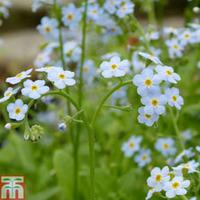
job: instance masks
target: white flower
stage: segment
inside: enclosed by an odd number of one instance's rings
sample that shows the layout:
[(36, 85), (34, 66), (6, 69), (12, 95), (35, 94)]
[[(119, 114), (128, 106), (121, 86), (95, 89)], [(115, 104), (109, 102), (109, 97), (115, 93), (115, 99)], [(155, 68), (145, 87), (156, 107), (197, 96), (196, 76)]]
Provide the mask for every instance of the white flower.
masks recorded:
[(186, 163), (181, 164), (176, 167), (173, 167), (173, 171), (174, 169), (175, 173), (180, 174), (182, 174), (182, 170), (185, 169), (187, 170), (189, 174), (193, 173), (198, 172), (197, 168), (198, 168), (200, 164), (194, 160), (192, 160)]
[(106, 0), (104, 6), (105, 10), (111, 14), (113, 14), (117, 11), (117, 7), (120, 3), (120, 1), (118, 0)]
[(100, 57), (104, 60), (109, 60), (113, 57), (120, 57), (120, 54), (117, 52), (112, 52), (105, 54), (102, 56)]
[(138, 54), (144, 58), (149, 60), (158, 65), (162, 65), (162, 63), (159, 58), (153, 55), (143, 52), (139, 52)]
[(26, 71), (23, 71), (15, 76), (14, 77), (10, 77), (6, 79), (6, 83), (7, 82), (14, 85), (15, 84), (19, 83), (24, 79), (30, 77), (30, 73), (32, 72), (32, 69), (30, 69)]
[(180, 76), (176, 73), (174, 71), (172, 67), (168, 66), (162, 66), (158, 65), (156, 68), (157, 74), (158, 72), (158, 77), (159, 77), (163, 80), (170, 83), (178, 83), (176, 82), (181, 80)]
[(170, 58), (177, 58), (182, 57), (184, 48), (183, 47), (177, 39), (172, 39), (167, 41), (166, 42), (167, 47), (168, 45), (168, 50)]
[(124, 0), (120, 5), (119, 7), (118, 5), (117, 13), (116, 13), (119, 18), (123, 18), (127, 15), (129, 14), (133, 14), (134, 10), (134, 4), (129, 0)]
[(101, 8), (100, 7), (98, 4), (92, 4), (88, 6), (88, 19), (89, 19), (95, 22), (98, 20), (99, 20), (99, 19), (103, 14), (103, 9)]
[(126, 157), (131, 157), (135, 152), (139, 150), (141, 141), (142, 141), (142, 137), (131, 136), (129, 140), (127, 142), (123, 143), (122, 147), (122, 151), (123, 151)]
[(58, 27), (58, 22), (57, 20), (53, 18), (43, 17), (41, 21), (41, 23), (37, 28), (40, 33), (41, 34), (48, 40), (57, 39), (59, 34)]
[(44, 72), (48, 73), (52, 71), (56, 71), (54, 70), (58, 69), (58, 67), (52, 66), (45, 66), (47, 67), (43, 67), (35, 70), (35, 71), (40, 72)]
[(196, 146), (196, 149), (199, 153), (200, 151), (200, 146)]
[(197, 200), (197, 197), (193, 197), (188, 200)]
[(10, 97), (18, 92), (19, 88), (14, 89), (10, 87), (4, 92), (4, 97), (0, 99), (0, 103), (7, 101), (9, 98), (10, 100)]
[(174, 146), (175, 143), (173, 139), (171, 138), (160, 138), (156, 141), (155, 148), (159, 151), (165, 156), (174, 155), (176, 152), (176, 148)]
[(100, 66), (101, 72), (102, 70), (102, 76), (105, 78), (117, 77), (121, 77), (127, 74), (127, 73), (129, 69), (129, 65), (130, 65), (128, 60), (123, 60), (121, 61), (120, 57), (116, 56), (115, 56), (113, 57), (112, 57), (110, 61), (104, 61)]
[(151, 172), (151, 176), (147, 179), (147, 183), (149, 187), (154, 189), (155, 192), (159, 192), (162, 191), (164, 186), (166, 182), (170, 180), (169, 172), (169, 168), (167, 166), (162, 169), (161, 169), (157, 167), (153, 168)]
[(22, 100), (18, 99), (14, 102), (16, 103), (11, 103), (7, 106), (7, 110), (9, 113), (9, 118), (11, 119), (15, 119), (17, 121), (23, 120), (28, 110), (28, 105), (24, 104)]
[(184, 100), (183, 99), (179, 94), (179, 90), (176, 88), (167, 88), (165, 92), (165, 94), (167, 98), (168, 104), (172, 107), (176, 107), (179, 111), (184, 103)]
[(194, 154), (193, 149), (192, 147), (187, 149), (186, 149), (183, 151), (176, 157), (175, 162), (175, 163), (179, 163), (181, 160), (182, 162), (182, 160), (184, 156), (188, 158), (191, 158), (195, 156), (195, 152)]
[(70, 4), (66, 7), (62, 8), (62, 20), (65, 26), (67, 26), (71, 29), (72, 29), (76, 28), (81, 20), (82, 16), (81, 10), (77, 8), (76, 8), (74, 4)]
[(21, 92), (24, 96), (28, 96), (29, 98), (36, 99), (40, 98), (41, 96), (42, 95), (48, 92), (49, 91), (49, 87), (47, 86), (45, 86), (45, 81), (43, 80), (31, 81), (33, 80), (26, 80), (23, 85), (24, 85), (24, 87)]
[(188, 188), (190, 184), (190, 181), (188, 180), (184, 180), (182, 176), (177, 176), (179, 177), (175, 177), (170, 181), (166, 183), (164, 189), (166, 192), (166, 197), (169, 198), (173, 198), (177, 195), (185, 195), (187, 192), (188, 191), (184, 188)]
[(153, 69), (149, 68), (147, 68), (143, 70), (141, 74), (137, 74), (133, 79), (133, 83), (137, 86), (137, 90), (138, 94), (142, 95), (143, 94), (147, 91), (158, 90), (158, 86), (161, 81), (161, 79), (156, 75), (154, 75)]
[(195, 42), (195, 38), (193, 32), (192, 32), (188, 29), (187, 31), (187, 29), (182, 33), (181, 34), (179, 37), (180, 42), (182, 46), (187, 46), (185, 45), (190, 44)]
[(151, 151), (148, 149), (142, 149), (138, 152), (140, 153), (135, 157), (134, 161), (135, 159), (135, 161), (140, 167), (144, 167), (146, 165), (151, 162), (151, 155), (150, 157)]
[(73, 41), (68, 41), (70, 42), (66, 42), (64, 45), (63, 54), (64, 52), (64, 57), (67, 63), (68, 62), (78, 62), (80, 60), (81, 54), (81, 49), (77, 42)]
[(140, 59), (139, 58), (138, 52), (137, 51), (133, 53), (132, 58), (132, 64), (134, 68), (134, 71), (137, 73), (143, 70), (144, 68), (145, 70), (145, 61), (144, 61)]
[(192, 131), (189, 129), (185, 130), (182, 132), (182, 135), (185, 141), (190, 141), (192, 138)]
[(144, 124), (148, 126), (152, 126), (157, 120), (158, 122), (159, 115), (155, 114), (156, 113), (150, 114), (146, 113), (144, 109), (144, 107), (140, 107), (138, 110), (139, 114), (138, 119), (139, 123)]
[(145, 199), (146, 200), (147, 200), (151, 199), (153, 195), (155, 192), (155, 190), (153, 188), (149, 190)]
[(49, 53), (50, 52), (42, 52), (38, 54), (34, 62), (34, 65), (39, 68), (43, 67), (48, 64), (51, 60)]
[(155, 93), (149, 94), (148, 96), (144, 95), (141, 100), (142, 104), (145, 105), (144, 109), (145, 113), (149, 114), (151, 115), (155, 113), (155, 114), (160, 115), (165, 113), (165, 112), (166, 97), (163, 95), (162, 95), (158, 92)]
[(65, 70), (67, 71), (62, 70), (64, 69), (58, 68), (54, 70), (51, 70), (48, 74), (47, 79), (48, 77), (48, 80), (52, 81), (57, 88), (59, 89), (63, 89), (67, 86), (71, 86), (75, 84), (77, 82), (74, 79), (75, 74), (74, 73), (74, 72), (69, 71)]

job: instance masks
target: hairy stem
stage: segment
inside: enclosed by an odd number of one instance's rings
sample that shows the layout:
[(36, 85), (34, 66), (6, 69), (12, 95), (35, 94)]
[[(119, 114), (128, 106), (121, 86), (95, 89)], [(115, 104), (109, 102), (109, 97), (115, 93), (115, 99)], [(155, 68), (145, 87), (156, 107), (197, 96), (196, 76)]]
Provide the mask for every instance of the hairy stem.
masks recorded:
[(185, 148), (184, 145), (183, 137), (179, 129), (177, 124), (177, 120), (175, 116), (171, 107), (169, 107), (171, 117), (173, 124), (174, 129), (176, 133), (177, 137), (178, 138), (181, 151), (184, 151)]
[(130, 81), (122, 82), (121, 82), (116, 86), (110, 90), (100, 102), (99, 105), (96, 110), (93, 116), (91, 123), (92, 126), (94, 126), (98, 116), (99, 115), (101, 110), (104, 105), (104, 104), (107, 100), (113, 93), (119, 89), (124, 86), (132, 83), (132, 80), (128, 80)]

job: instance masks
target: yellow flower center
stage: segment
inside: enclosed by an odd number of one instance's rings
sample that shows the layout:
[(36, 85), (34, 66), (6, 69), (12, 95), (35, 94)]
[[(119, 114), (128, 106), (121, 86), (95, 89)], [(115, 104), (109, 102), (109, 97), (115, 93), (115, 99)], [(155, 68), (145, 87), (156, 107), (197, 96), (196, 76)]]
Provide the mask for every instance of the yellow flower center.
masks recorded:
[(168, 149), (169, 147), (169, 145), (165, 143), (164, 145), (163, 143), (163, 147), (164, 149)]
[(142, 158), (142, 160), (146, 160), (147, 159), (147, 155), (143, 155)]
[(190, 38), (190, 35), (189, 34), (185, 34), (184, 36), (186, 39)]
[(71, 57), (73, 52), (73, 50), (70, 50), (65, 54), (69, 57)]
[(49, 33), (51, 31), (51, 27), (50, 26), (46, 26), (45, 29), (45, 31)]
[(180, 183), (178, 182), (174, 182), (172, 185), (173, 188), (176, 189), (180, 186)]
[(153, 99), (152, 98), (151, 103), (154, 107), (158, 106), (159, 102), (157, 99)]
[(15, 112), (17, 115), (21, 113), (21, 110), (18, 106), (15, 110)]
[(155, 178), (156, 182), (160, 182), (162, 180), (162, 176), (163, 175), (159, 174), (158, 175), (157, 174)]
[(73, 20), (74, 16), (73, 14), (69, 14), (68, 16), (67, 14), (67, 19), (69, 20)]
[(16, 75), (16, 78), (20, 78), (24, 75), (21, 73), (20, 73)]
[(177, 96), (172, 96), (172, 99), (175, 103), (177, 100)]
[(134, 148), (135, 144), (132, 142), (130, 142), (129, 145), (130, 148)]
[(6, 97), (10, 97), (12, 94), (13, 93), (9, 92), (5, 94)]
[(112, 64), (111, 67), (114, 71), (118, 66), (117, 64)]
[(166, 70), (166, 74), (169, 76), (173, 75), (171, 74), (173, 73), (169, 70)]
[(153, 117), (151, 115), (147, 114), (144, 115), (146, 119), (151, 119)]
[(65, 75), (63, 74), (59, 74), (59, 78), (61, 79), (65, 79)]
[(83, 72), (87, 73), (89, 70), (90, 69), (86, 66), (84, 67), (83, 68)]
[(144, 82), (145, 85), (149, 87), (152, 86), (152, 80), (150, 79), (146, 79)]
[(35, 91), (39, 88), (35, 85), (32, 85), (31, 90), (33, 91)]
[(174, 44), (176, 45), (173, 45), (174, 50), (175, 49), (178, 49), (178, 45)]

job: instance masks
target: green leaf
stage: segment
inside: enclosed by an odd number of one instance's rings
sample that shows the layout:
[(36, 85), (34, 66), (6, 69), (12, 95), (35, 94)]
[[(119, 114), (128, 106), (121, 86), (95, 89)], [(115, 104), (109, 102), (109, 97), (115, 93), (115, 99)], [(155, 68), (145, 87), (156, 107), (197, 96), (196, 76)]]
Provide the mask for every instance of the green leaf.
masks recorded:
[(57, 150), (54, 155), (53, 161), (54, 167), (58, 181), (59, 186), (63, 196), (66, 198), (64, 199), (70, 200), (74, 198), (72, 198), (73, 192), (73, 161), (71, 155), (70, 157), (70, 153), (65, 150)]
[(31, 196), (30, 198), (29, 196), (30, 200), (34, 200), (38, 199), (39, 200), (43, 200), (54, 199), (53, 197), (57, 194), (59, 193), (59, 188), (57, 187), (53, 187), (55, 188), (49, 188), (43, 191)]

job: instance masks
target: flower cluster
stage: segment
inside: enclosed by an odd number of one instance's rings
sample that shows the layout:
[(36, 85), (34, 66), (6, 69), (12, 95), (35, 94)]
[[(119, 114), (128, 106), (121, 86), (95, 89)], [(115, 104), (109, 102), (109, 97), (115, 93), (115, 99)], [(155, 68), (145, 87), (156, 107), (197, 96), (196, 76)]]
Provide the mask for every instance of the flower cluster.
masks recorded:
[[(46, 81), (44, 80), (38, 80), (34, 81), (29, 79), (31, 76), (32, 69), (28, 69), (30, 70), (23, 71), (15, 76), (14, 77), (10, 77), (6, 79), (6, 82), (12, 85), (15, 85), (20, 84), (14, 88), (10, 87), (5, 91), (4, 95), (5, 96), (0, 99), (0, 103), (3, 103), (7, 101), (10, 101), (11, 97), (16, 94), (20, 91), (23, 96), (35, 100), (40, 98), (50, 90), (50, 87), (46, 85)], [(36, 70), (36, 71), (41, 72), (45, 72), (47, 75), (47, 79), (54, 84), (55, 87), (59, 89), (63, 89), (67, 86), (72, 86), (77, 82), (73, 79), (75, 75), (74, 72), (63, 70), (62, 68), (50, 66), (49, 67), (41, 68)], [(9, 118), (18, 121), (20, 121), (24, 119), (28, 111), (29, 106), (22, 101), (22, 99), (17, 99), (16, 101), (8, 104), (7, 106), (7, 110), (9, 114)]]
[(9, 15), (9, 11), (7, 10), (11, 7), (12, 3), (11, 5), (11, 0), (0, 0), (0, 19), (1, 17), (1, 16), (5, 18), (7, 18)]
[(196, 44), (194, 43), (199, 43), (199, 37), (198, 28), (197, 30), (192, 28), (176, 29), (165, 28), (164, 31), (164, 35), (167, 40), (165, 42), (168, 48), (168, 50), (170, 58), (178, 58), (182, 57), (185, 48), (189, 45)]
[(155, 146), (156, 150), (162, 153), (162, 155), (164, 155), (166, 157), (175, 155), (176, 151), (175, 145), (175, 141), (171, 138), (159, 138), (156, 142)]
[(151, 172), (151, 176), (147, 179), (147, 183), (150, 188), (150, 189), (147, 195), (146, 199), (150, 199), (154, 193), (157, 193), (164, 192), (166, 197), (169, 198), (173, 198), (177, 196), (181, 196), (187, 194), (187, 190), (186, 189), (190, 186), (190, 182), (189, 180), (185, 180), (182, 173), (181, 174), (177, 174), (173, 169), (171, 172), (168, 166), (165, 166), (165, 167), (161, 169), (157, 167), (153, 168)]
[(180, 80), (180, 76), (176, 73), (172, 67), (163, 65), (160, 60), (156, 57), (145, 53), (140, 53), (140, 55), (152, 61), (154, 64), (144, 69), (141, 73), (136, 75), (133, 79), (133, 83), (137, 88), (138, 93), (141, 97), (141, 101), (143, 105), (139, 110), (139, 114), (138, 119), (139, 122), (147, 125), (148, 126), (152, 126), (159, 118), (159, 116), (165, 114), (167, 104), (172, 107), (177, 107), (175, 108), (180, 109), (183, 104), (183, 98), (179, 94), (179, 89), (169, 86), (172, 84), (176, 84)]
[(144, 167), (145, 166), (151, 162), (151, 153), (150, 149), (145, 149), (140, 146), (142, 139), (142, 137), (138, 136), (131, 136), (127, 142), (123, 143), (122, 148), (122, 150), (124, 154), (126, 157), (130, 157), (134, 156), (135, 153), (137, 153), (134, 158), (134, 160), (140, 167)]
[(130, 64), (128, 60), (121, 60), (119, 56), (115, 56), (111, 57), (110, 61), (106, 61), (102, 62), (101, 66), (100, 64), (100, 69), (102, 73), (102, 75), (104, 78), (121, 77), (125, 76), (129, 71)]

